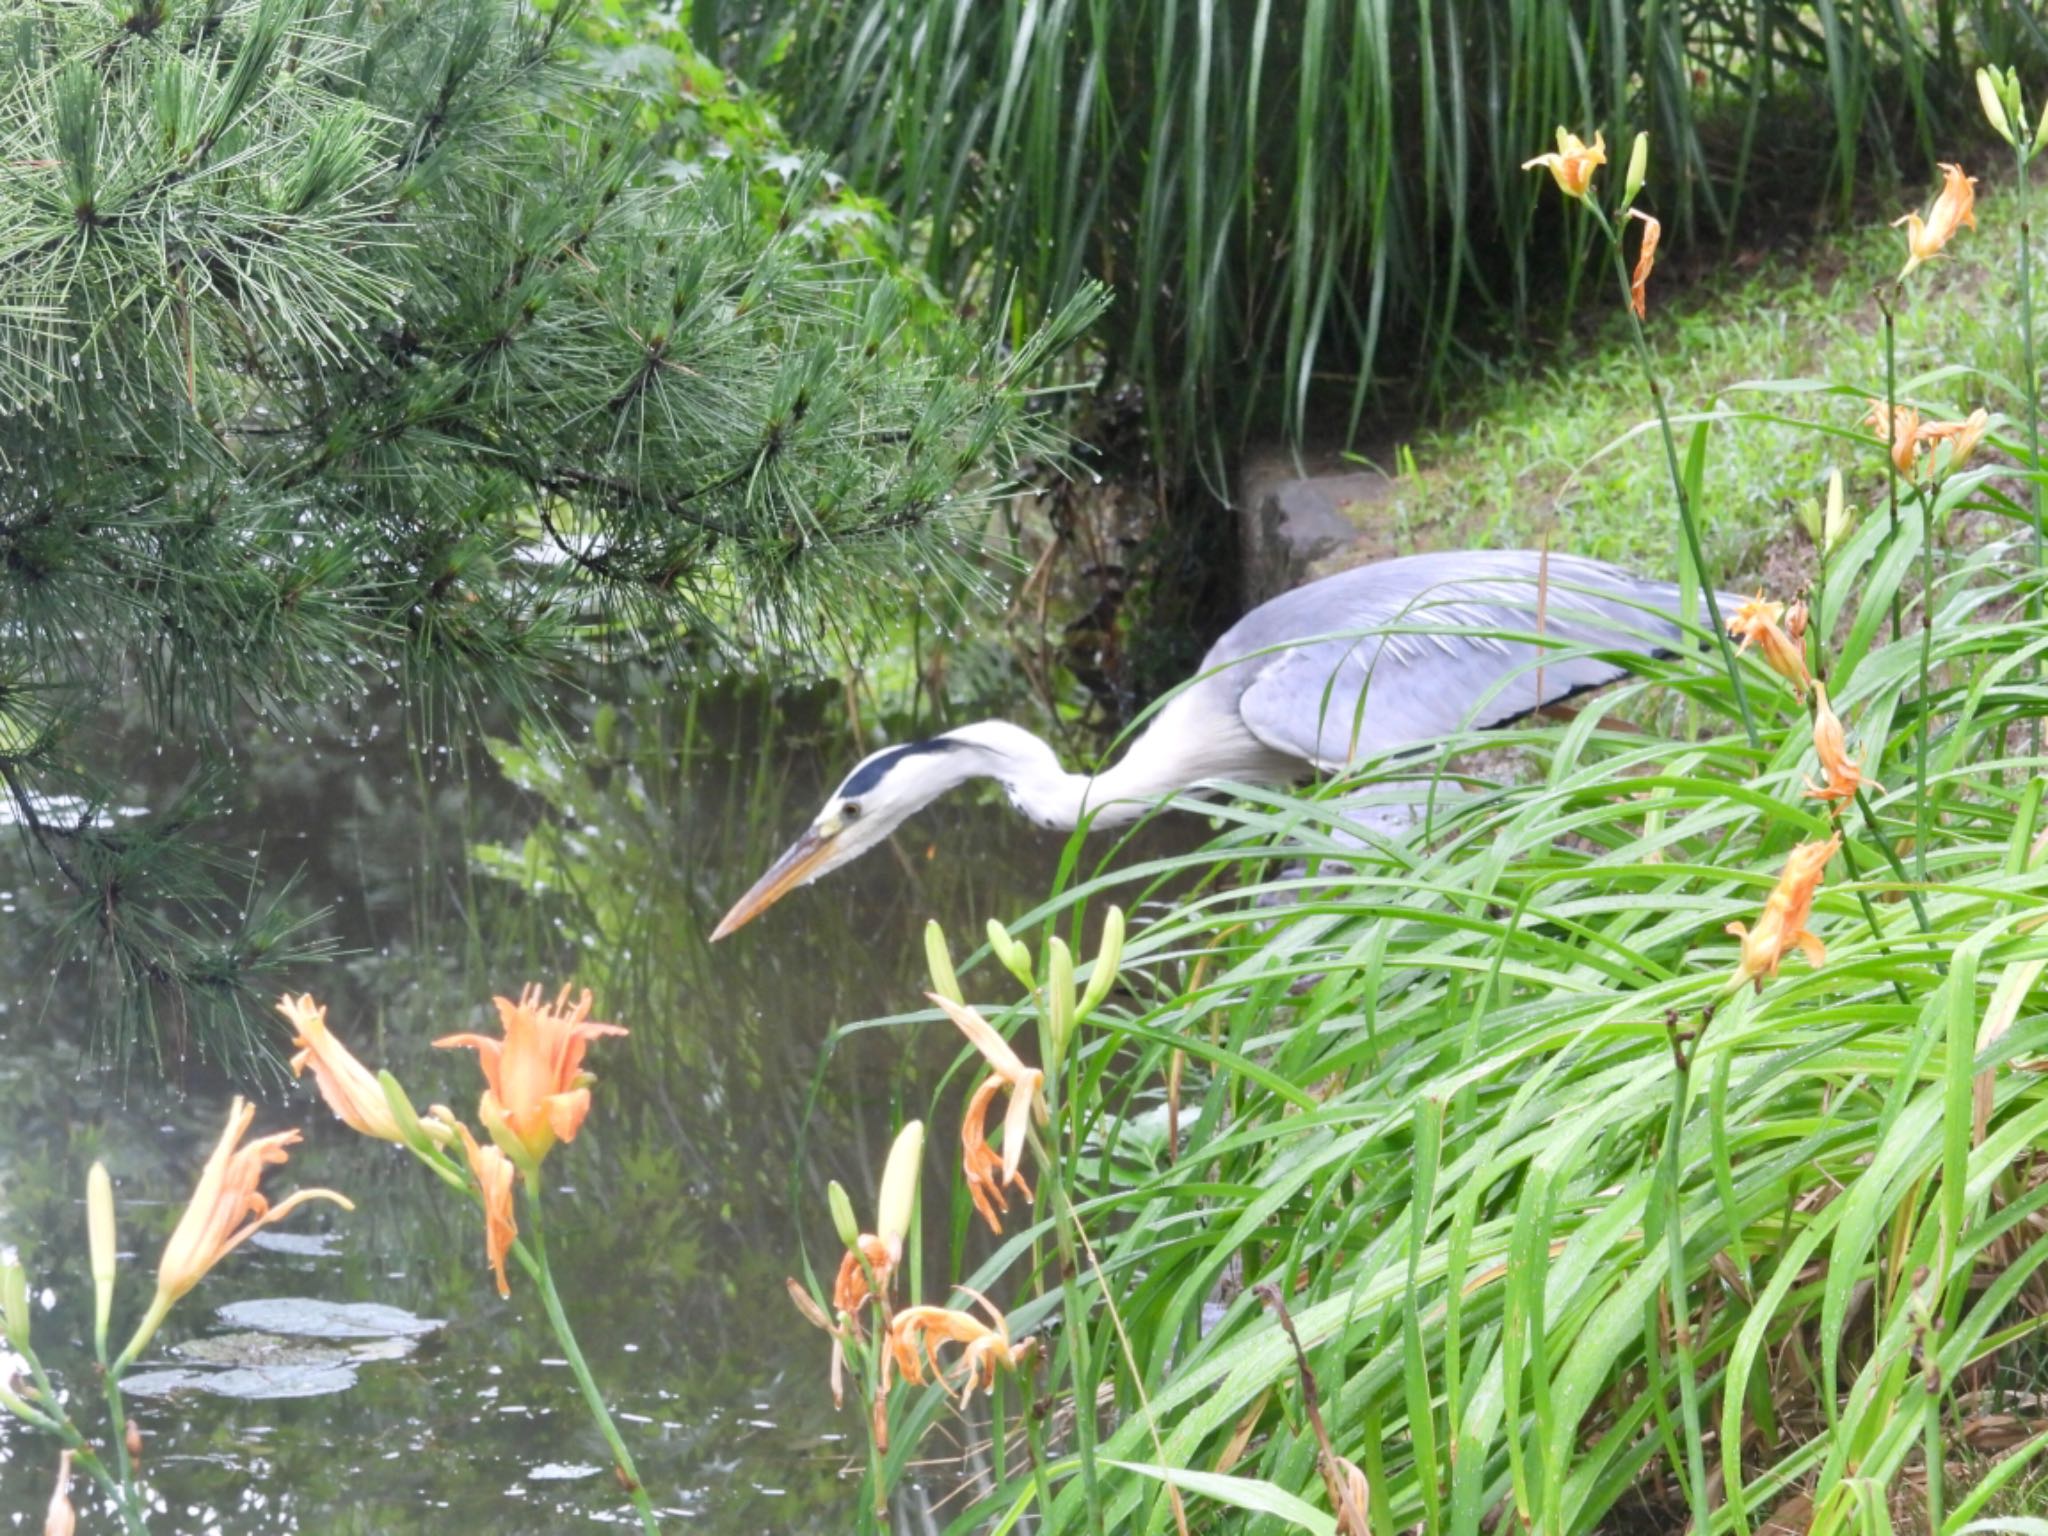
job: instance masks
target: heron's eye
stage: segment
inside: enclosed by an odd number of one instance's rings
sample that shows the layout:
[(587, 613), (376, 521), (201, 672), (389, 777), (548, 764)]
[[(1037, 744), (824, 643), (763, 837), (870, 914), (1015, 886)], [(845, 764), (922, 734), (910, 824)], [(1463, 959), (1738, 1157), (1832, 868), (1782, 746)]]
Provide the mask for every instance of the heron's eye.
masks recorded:
[(842, 820), (849, 821), (858, 819), (862, 809), (860, 803), (856, 801), (847, 801), (842, 804), (841, 815)]

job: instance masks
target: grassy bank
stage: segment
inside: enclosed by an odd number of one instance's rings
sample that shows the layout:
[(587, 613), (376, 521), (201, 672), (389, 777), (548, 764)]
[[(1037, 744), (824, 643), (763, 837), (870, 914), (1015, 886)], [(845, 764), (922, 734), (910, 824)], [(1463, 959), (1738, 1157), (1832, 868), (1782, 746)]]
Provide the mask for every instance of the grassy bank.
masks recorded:
[[(1660, 456), (1640, 438), (1649, 410), (1625, 328), (1611, 307), (1589, 306), (1578, 328), (1529, 338), (1533, 365), (1471, 366), (1455, 393), (1458, 405), (1441, 425), (1386, 432), (1360, 456), (1391, 478), (1385, 498), (1362, 516), (1370, 532), (1413, 548), (1495, 543), (1532, 546), (1547, 536), (1554, 547), (1657, 571), (1671, 566), (1670, 523), (1644, 509), (1669, 506), (1670, 488)], [(1692, 279), (1669, 295), (1653, 294), (1649, 335), (1676, 412), (1743, 411), (1759, 403), (1743, 385), (1758, 380), (1833, 378), (1882, 396), (1884, 380), (1874, 289), (1900, 267), (1899, 233), (1877, 218), (1851, 232), (1728, 257), (1667, 246), (1667, 264)], [(1902, 377), (1954, 368), (2004, 381), (2021, 378), (2017, 275), (2018, 227), (2009, 177), (1979, 202), (1980, 234), (1953, 243), (1930, 270), (1925, 299), (1899, 337), (1897, 360)], [(1736, 574), (1763, 574), (1788, 535), (1787, 501), (1819, 496), (1830, 468), (1849, 466), (1868, 451), (1795, 424), (1752, 423), (1717, 440), (1702, 489), (1703, 535), (1715, 564)], [(1796, 412), (1818, 425), (1852, 427), (1862, 407), (1834, 399), (1827, 407)]]

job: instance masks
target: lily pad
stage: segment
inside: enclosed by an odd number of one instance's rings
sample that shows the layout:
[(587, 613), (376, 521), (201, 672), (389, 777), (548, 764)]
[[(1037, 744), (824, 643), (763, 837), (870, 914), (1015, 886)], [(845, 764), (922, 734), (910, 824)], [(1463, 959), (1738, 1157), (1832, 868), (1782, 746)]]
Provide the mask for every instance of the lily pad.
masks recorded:
[(416, 1350), (420, 1338), (441, 1324), (392, 1307), (371, 1303), (347, 1303), (308, 1298), (260, 1298), (229, 1304), (217, 1312), (230, 1331), (181, 1342), (171, 1350), (185, 1365), (130, 1376), (125, 1384), (130, 1392), (143, 1397), (193, 1391), (246, 1400), (314, 1397), (343, 1391), (356, 1384), (357, 1368), (365, 1362), (403, 1358)]
[(345, 1349), (281, 1337), (272, 1333), (244, 1330), (188, 1340), (172, 1346), (171, 1352), (189, 1364), (220, 1368), (249, 1368), (342, 1366), (350, 1363), (350, 1353)]
[(241, 1400), (269, 1400), (313, 1397), (345, 1391), (356, 1383), (356, 1370), (344, 1363), (280, 1363), (274, 1365), (225, 1369), (171, 1369), (136, 1374), (125, 1379), (122, 1388), (133, 1397), (160, 1397), (187, 1390)]
[(228, 1327), (303, 1338), (334, 1339), (361, 1339), (423, 1336), (442, 1326), (439, 1320), (423, 1319), (401, 1309), (376, 1303), (349, 1303), (316, 1298), (277, 1297), (246, 1300), (220, 1307), (217, 1316)]

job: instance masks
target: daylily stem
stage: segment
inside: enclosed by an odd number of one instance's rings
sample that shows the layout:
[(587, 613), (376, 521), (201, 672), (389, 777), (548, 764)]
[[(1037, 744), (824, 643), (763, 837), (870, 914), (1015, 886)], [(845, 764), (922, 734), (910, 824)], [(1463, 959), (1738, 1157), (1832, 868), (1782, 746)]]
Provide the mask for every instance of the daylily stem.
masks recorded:
[[(1681, 1191), (1683, 1130), (1686, 1122), (1692, 1063), (1701, 1042), (1697, 1036), (1689, 1050), (1678, 1048), (1674, 1024), (1674, 1066), (1673, 1091), (1660, 1179), (1666, 1194), (1665, 1226), (1667, 1282), (1674, 1332), (1673, 1340), (1687, 1443), (1687, 1464), (1682, 1470), (1693, 1515), (1693, 1530), (1702, 1531), (1709, 1529), (1710, 1513), (1686, 1268)], [(1707, 1022), (1703, 1018), (1699, 1037), (1704, 1037)]]
[(1021, 1402), (1020, 1410), (1038, 1503), (1041, 1528), (1052, 1517), (1053, 1499), (1037, 1417), (1038, 1403), (1033, 1381), (1020, 1372), (1016, 1376)]
[(514, 1247), (541, 1296), (552, 1327), (577, 1380), (588, 1409), (612, 1453), (617, 1468), (628, 1487), (646, 1532), (658, 1536), (659, 1527), (653, 1505), (629, 1451), (599, 1390), (570, 1325), (551, 1272), (546, 1250), (540, 1198), (531, 1181), (526, 1186), (532, 1240), (529, 1254), (524, 1243)]
[[(1854, 842), (1845, 837), (1841, 847), (1841, 855), (1851, 880), (1857, 884), (1857, 899), (1873, 938), (1882, 951), (1886, 948), (1886, 940), (1883, 927), (1867, 890), (1862, 888), (1862, 873), (1854, 853)], [(1910, 1003), (1909, 993), (1895, 974), (1890, 983), (1897, 999), (1902, 1005)]]
[(108, 1365), (105, 1317), (103, 1313), (95, 1336), (95, 1350), (109, 1415), (110, 1427), (120, 1480), (125, 1490), (134, 1490), (134, 1472), (128, 1447), (128, 1421), (120, 1389), (120, 1373)]
[(1657, 416), (1679, 514), (1680, 526), (1694, 571), (1698, 577), (1708, 619), (1715, 635), (1750, 747), (1760, 752), (1761, 744), (1741, 672), (1733, 650), (1706, 562), (1679, 460), (1664, 393), (1642, 322), (1634, 310), (1632, 286), (1619, 233), (1599, 206), (1588, 197), (1582, 203), (1594, 215), (1607, 239), (1637, 355)]
[[(1882, 315), (1886, 374), (1886, 410), (1882, 434), (1886, 447), (1890, 543), (1895, 546), (1901, 535), (1898, 489), (1898, 470), (1892, 458), (1893, 444), (1897, 434), (1896, 411), (1895, 323), (1893, 309), (1893, 294), (1886, 293), (1889, 285), (1896, 293), (1896, 285), (1881, 284), (1874, 292)], [(1895, 585), (1891, 595), (1892, 638), (1896, 642), (1902, 635), (1902, 603)]]
[(1938, 1381), (1926, 1383), (1924, 1395), (1923, 1441), (1928, 1529), (1934, 1532), (1942, 1532), (1944, 1524), (1945, 1443), (1941, 1423), (1941, 1392)]
[(133, 1490), (134, 1474), (127, 1444), (128, 1421), (119, 1385), (119, 1377), (109, 1370), (103, 1373), (104, 1395), (109, 1412), (110, 1428), (118, 1473), (124, 1489)]
[(1934, 718), (1931, 679), (1934, 605), (1935, 601), (1934, 542), (1934, 495), (1931, 487), (1920, 494), (1923, 515), (1922, 546), (1922, 627), (1920, 653), (1920, 699), (1921, 715), (1917, 737), (1915, 816), (1915, 876), (1922, 885), (1927, 881), (1927, 851), (1931, 836), (1931, 790), (1929, 782), (1929, 751)]
[[(125, 1470), (125, 1445), (122, 1446), (123, 1473), (118, 1476), (108, 1468), (79, 1427), (57, 1405), (62, 1401), (38, 1357), (32, 1352), (23, 1356), (45, 1409), (29, 1421), (58, 1438), (73, 1452), (74, 1462), (104, 1487), (114, 1501), (124, 1529), (131, 1536), (147, 1536), (147, 1527), (141, 1515), (132, 1481)], [(122, 1428), (117, 1424), (114, 1432), (117, 1446), (122, 1444)]]
[[(2028, 601), (2028, 617), (2037, 621), (2041, 613), (2040, 581), (2048, 574), (2048, 552), (2044, 552), (2044, 522), (2041, 477), (2043, 472), (2040, 431), (2039, 380), (2035, 355), (2032, 309), (2031, 256), (2031, 229), (2028, 198), (2031, 140), (2024, 133), (2015, 137), (2019, 210), (2020, 257), (2019, 262), (2020, 304), (2025, 396), (2029, 435), (2029, 460), (2036, 586)], [(2038, 758), (2042, 749), (2042, 719), (2036, 714), (2031, 727), (2032, 753)], [(2030, 668), (2039, 677), (2038, 658)]]
[(1068, 1351), (1074, 1391), (1075, 1438), (1090, 1526), (1097, 1536), (1107, 1536), (1104, 1509), (1095, 1464), (1098, 1429), (1096, 1418), (1096, 1392), (1087, 1310), (1082, 1301), (1078, 1281), (1081, 1259), (1075, 1232), (1075, 1218), (1064, 1179), (1065, 1164), (1055, 1162), (1035, 1125), (1029, 1133), (1043, 1184), (1050, 1192), (1059, 1262), (1065, 1325), (1063, 1335)]
[(1929, 931), (1929, 921), (1920, 891), (1914, 888), (1913, 882), (1895, 848), (1884, 832), (1865, 791), (1860, 788), (1856, 791), (1857, 803), (1862, 812), (1866, 829), (1905, 891), (1923, 935)]
[(117, 1378), (123, 1375), (146, 1346), (171, 1309), (172, 1304), (160, 1289), (152, 1299), (152, 1304), (132, 1335), (122, 1353), (109, 1369), (111, 1375)]

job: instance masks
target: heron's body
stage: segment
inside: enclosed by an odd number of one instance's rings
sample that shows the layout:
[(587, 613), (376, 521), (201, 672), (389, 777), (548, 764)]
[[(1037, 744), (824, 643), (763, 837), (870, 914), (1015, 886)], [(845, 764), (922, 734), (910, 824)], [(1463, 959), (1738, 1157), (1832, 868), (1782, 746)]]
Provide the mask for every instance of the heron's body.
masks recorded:
[(961, 783), (993, 778), (1020, 813), (1048, 828), (1127, 823), (1172, 794), (1206, 783), (1279, 783), (1467, 730), (1495, 726), (1627, 674), (1624, 658), (1672, 652), (1681, 644), (1678, 589), (1595, 561), (1524, 551), (1458, 551), (1408, 556), (1345, 571), (1282, 594), (1247, 613), (1210, 648), (1196, 677), (1173, 693), (1116, 763), (1094, 774), (1068, 772), (1048, 745), (1017, 725), (988, 720), (870, 755), (844, 780), (813, 826), (728, 914), (713, 937), (730, 932), (783, 894), (874, 845), (911, 812)]

